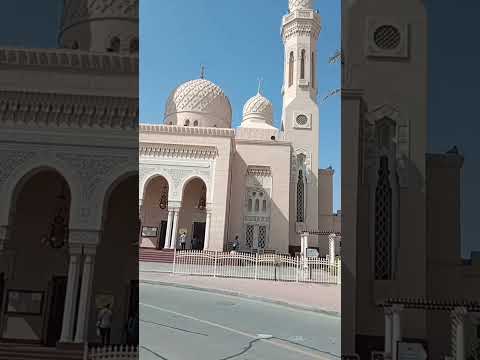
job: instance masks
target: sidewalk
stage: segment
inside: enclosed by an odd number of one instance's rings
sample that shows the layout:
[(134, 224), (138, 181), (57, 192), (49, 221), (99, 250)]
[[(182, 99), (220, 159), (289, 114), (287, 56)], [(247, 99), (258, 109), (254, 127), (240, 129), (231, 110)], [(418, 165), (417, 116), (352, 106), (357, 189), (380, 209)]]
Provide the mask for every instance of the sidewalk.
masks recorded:
[(280, 304), (300, 309), (330, 314), (336, 316), (340, 316), (341, 306), (341, 286), (335, 285), (286, 282), (280, 282), (261, 280), (209, 277), (198, 276), (174, 275), (169, 273), (148, 271), (146, 267), (142, 266), (139, 277), (141, 282), (182, 287), (220, 293), (224, 294), (245, 297)]

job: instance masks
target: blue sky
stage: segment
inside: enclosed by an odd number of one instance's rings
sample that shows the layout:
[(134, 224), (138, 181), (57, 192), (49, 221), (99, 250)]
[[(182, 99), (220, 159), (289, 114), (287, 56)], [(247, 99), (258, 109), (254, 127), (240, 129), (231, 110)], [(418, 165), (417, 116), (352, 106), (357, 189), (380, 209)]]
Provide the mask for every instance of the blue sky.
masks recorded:
[[(214, 0), (177, 0), (173, 1), (141, 0), (140, 8), (140, 121), (148, 123), (161, 123), (163, 119), (164, 105), (171, 91), (184, 82), (199, 77), (201, 64), (206, 66), (206, 78), (218, 84), (230, 99), (232, 105), (234, 128), (240, 124), (243, 105), (257, 90), (257, 78), (263, 77), (263, 94), (271, 100), (274, 106), (275, 126), (279, 126), (281, 118), (282, 98), (280, 93), (283, 79), (283, 46), (280, 34), (281, 17), (288, 12), (288, 0), (248, 0), (236, 1)], [(340, 87), (340, 64), (333, 65), (328, 63), (328, 59), (340, 46), (341, 11), (339, 0), (321, 0), (316, 5), (322, 18), (323, 27), (318, 44), (318, 68), (319, 102), (329, 91)], [(334, 184), (334, 210), (340, 209), (340, 105), (340, 96), (333, 96), (320, 106), (320, 168), (331, 166), (335, 169)]]

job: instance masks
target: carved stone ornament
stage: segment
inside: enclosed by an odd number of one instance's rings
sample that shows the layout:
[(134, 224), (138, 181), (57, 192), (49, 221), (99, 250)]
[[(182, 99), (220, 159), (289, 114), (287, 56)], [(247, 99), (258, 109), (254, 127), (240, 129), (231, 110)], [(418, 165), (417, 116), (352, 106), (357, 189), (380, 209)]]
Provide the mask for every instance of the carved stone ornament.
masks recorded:
[(364, 145), (366, 148), (366, 166), (370, 167), (376, 164), (380, 152), (377, 142), (377, 125), (381, 120), (386, 118), (392, 120), (395, 124), (395, 134), (392, 140), (395, 144), (395, 155), (397, 168), (396, 168), (399, 184), (402, 189), (408, 187), (408, 181), (409, 177), (408, 170), (408, 163), (410, 159), (410, 138), (409, 121), (400, 115), (398, 108), (388, 104), (383, 104), (367, 114), (367, 119), (364, 130)]
[(57, 158), (67, 163), (70, 168), (74, 169), (77, 174), (81, 179), (81, 183), (85, 184), (83, 190), (84, 199), (89, 200), (93, 194), (96, 188), (115, 168), (120, 167), (129, 160), (127, 156), (109, 156), (66, 153), (57, 153)]
[(26, 152), (11, 150), (2, 150), (0, 153), (0, 187), (2, 187), (3, 183), (7, 180), (10, 175), (28, 159), (34, 156), (36, 154), (32, 152)]

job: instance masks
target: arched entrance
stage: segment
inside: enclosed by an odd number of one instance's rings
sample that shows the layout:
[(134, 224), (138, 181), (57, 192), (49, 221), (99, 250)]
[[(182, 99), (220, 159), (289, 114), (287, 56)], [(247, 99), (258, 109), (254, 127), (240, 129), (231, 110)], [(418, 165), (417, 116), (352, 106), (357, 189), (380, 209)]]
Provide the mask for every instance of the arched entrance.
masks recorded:
[(144, 247), (162, 249), (165, 247), (167, 235), (168, 213), (169, 185), (165, 177), (159, 175), (151, 179), (146, 185), (143, 199), (142, 210), (142, 217), (140, 246)]
[(183, 188), (182, 201), (179, 217), (179, 234), (185, 231), (187, 234), (187, 241), (186, 248), (189, 249), (202, 250), (205, 244), (206, 222), (207, 215), (206, 210), (206, 202), (207, 190), (205, 182), (201, 179), (196, 177), (188, 181)]
[(126, 340), (125, 326), (129, 317), (134, 315), (138, 308), (138, 257), (136, 240), (138, 235), (138, 174), (132, 174), (113, 184), (106, 195), (103, 217), (102, 236), (96, 251), (95, 270), (91, 298), (91, 313), (89, 323), (89, 342), (98, 342), (95, 325), (98, 312), (104, 305), (110, 304), (113, 315), (113, 319), (111, 331), (111, 344), (119, 344)]
[(39, 343), (54, 346), (60, 338), (66, 290), (68, 267), (68, 224), (70, 212), (70, 189), (64, 177), (53, 168), (40, 168), (32, 171), (20, 180), (13, 193), (9, 224), (10, 234), (7, 244), (8, 251), (14, 255), (15, 262), (4, 283), (4, 301), (0, 326), (0, 337), (5, 340)]

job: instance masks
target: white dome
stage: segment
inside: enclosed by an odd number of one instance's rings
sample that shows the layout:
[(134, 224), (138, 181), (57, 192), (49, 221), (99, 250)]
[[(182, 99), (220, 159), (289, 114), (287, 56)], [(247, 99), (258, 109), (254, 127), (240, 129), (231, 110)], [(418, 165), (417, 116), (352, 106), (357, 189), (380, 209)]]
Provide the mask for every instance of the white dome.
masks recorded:
[(242, 122), (241, 127), (252, 127), (273, 128), (273, 107), (271, 102), (265, 97), (259, 93), (248, 100), (245, 104), (243, 108), (243, 118)]
[(314, 4), (314, 0), (289, 0), (289, 11), (293, 11), (299, 9), (313, 9)]
[(232, 110), (229, 100), (220, 87), (209, 80), (203, 79), (195, 79), (187, 82), (177, 87), (171, 94), (167, 102), (165, 110), (165, 124), (192, 126), (227, 128), (231, 127)]

